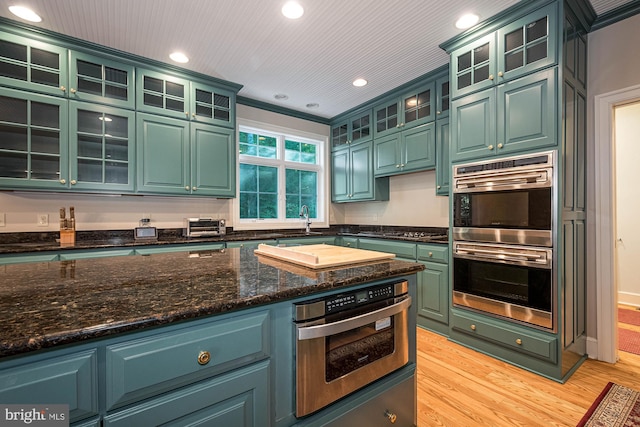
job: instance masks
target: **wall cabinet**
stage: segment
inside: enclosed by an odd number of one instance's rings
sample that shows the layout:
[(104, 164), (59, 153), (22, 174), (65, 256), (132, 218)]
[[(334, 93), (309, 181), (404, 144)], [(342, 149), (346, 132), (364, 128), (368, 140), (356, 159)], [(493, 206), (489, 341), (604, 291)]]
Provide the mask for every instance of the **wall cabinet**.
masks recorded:
[[(445, 118), (449, 116), (450, 106), (450, 91), (449, 74), (436, 80), (435, 84), (436, 86), (436, 119), (440, 120)], [(448, 66), (447, 69), (448, 72)]]
[(347, 145), (354, 144), (371, 140), (373, 136), (372, 125), (372, 110), (369, 108), (363, 111), (359, 111), (339, 120), (331, 126), (331, 144), (332, 150), (336, 149), (343, 148)]
[(137, 191), (145, 193), (200, 195), (204, 196), (231, 197), (235, 196), (235, 142), (233, 129), (224, 128), (142, 113), (137, 114)]
[(436, 111), (435, 92), (435, 82), (432, 81), (415, 88), (407, 90), (403, 95), (386, 100), (373, 107), (373, 114), (375, 122), (374, 137), (376, 138), (391, 134), (402, 130), (411, 128), (434, 120)]
[(556, 131), (557, 125), (557, 70), (552, 68), (502, 84), (497, 87), (478, 92), (453, 101), (451, 116), (451, 162), (507, 155), (528, 150), (553, 146), (557, 145)]
[(450, 134), (449, 117), (436, 120), (436, 194), (447, 196), (449, 192), (451, 176), (450, 149)]
[(331, 153), (332, 177), (332, 202), (346, 202), (370, 200), (388, 200), (389, 195), (388, 178), (375, 179), (373, 169), (373, 145), (370, 141), (362, 143), (351, 145)]
[(456, 49), (451, 52), (451, 72), (452, 94), (453, 98), (469, 94), (524, 75), (551, 65), (557, 62), (556, 46), (558, 41), (557, 34), (557, 6), (555, 3), (517, 19), (503, 26), (498, 30)]
[(374, 172), (375, 176), (386, 176), (409, 172), (432, 169), (436, 164), (436, 130), (435, 121), (427, 124), (421, 125), (398, 133), (374, 139), (374, 157), (375, 167)]

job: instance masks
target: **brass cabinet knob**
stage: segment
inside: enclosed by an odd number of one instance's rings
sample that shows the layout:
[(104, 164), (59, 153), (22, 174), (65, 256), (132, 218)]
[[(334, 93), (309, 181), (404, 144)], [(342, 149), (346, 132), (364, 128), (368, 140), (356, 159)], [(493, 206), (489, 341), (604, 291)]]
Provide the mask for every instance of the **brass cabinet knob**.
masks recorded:
[(64, 86), (60, 86), (60, 90), (63, 92), (66, 92), (66, 87)]
[(504, 73), (501, 71), (499, 71), (498, 74), (499, 77), (503, 77)]
[(471, 330), (475, 331), (476, 330), (476, 326), (477, 325), (473, 324), (470, 326)]
[(71, 88), (70, 91), (73, 95), (74, 94), (78, 91), (74, 88)]
[(488, 79), (490, 80), (494, 80), (494, 78), (493, 74), (490, 74)]
[(396, 164), (396, 168), (400, 168), (400, 165), (398, 164)]
[(193, 191), (197, 191), (197, 187), (195, 186), (193, 187), (192, 188)]
[(197, 360), (200, 365), (206, 365), (211, 360), (211, 356), (210, 352), (206, 351), (201, 351), (198, 356)]
[(438, 184), (437, 189), (441, 189), (441, 186), (439, 185)]
[(194, 113), (192, 113), (192, 118), (196, 119), (194, 118), (196, 118), (196, 114)]
[(497, 146), (498, 149), (502, 149), (503, 148), (503, 144), (501, 143), (500, 142)]
[(75, 180), (71, 180), (70, 183), (72, 185), (78, 184), (76, 183), (78, 182), (74, 179)]
[(433, 257), (433, 253), (431, 252), (429, 252), (428, 255), (429, 257)]
[(385, 410), (385, 415), (392, 424), (394, 424), (395, 423), (397, 419), (397, 415), (393, 413), (388, 410)]
[(436, 114), (439, 115), (441, 114), (441, 111), (436, 111)]
[(66, 184), (66, 180), (65, 179), (61, 179), (58, 181), (62, 184)]
[(489, 150), (493, 150), (494, 146), (493, 145), (489, 145), (488, 148)]
[(517, 340), (516, 338), (516, 344), (521, 345), (522, 345), (522, 341), (519, 337)]
[(185, 190), (189, 191), (190, 190), (190, 186), (185, 186)]

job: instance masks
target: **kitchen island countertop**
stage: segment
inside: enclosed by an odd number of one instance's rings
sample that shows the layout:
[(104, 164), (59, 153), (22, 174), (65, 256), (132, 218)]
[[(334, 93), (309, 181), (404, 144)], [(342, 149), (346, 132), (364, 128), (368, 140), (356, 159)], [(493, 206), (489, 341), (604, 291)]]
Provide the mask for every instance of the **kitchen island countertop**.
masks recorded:
[(0, 266), (0, 358), (145, 328), (277, 302), (347, 286), (360, 284), (389, 277), (413, 274), (425, 268), (420, 264), (392, 259), (373, 263), (316, 271), (279, 261), (260, 259), (249, 247), (217, 250), (111, 257), (65, 261), (25, 263)]

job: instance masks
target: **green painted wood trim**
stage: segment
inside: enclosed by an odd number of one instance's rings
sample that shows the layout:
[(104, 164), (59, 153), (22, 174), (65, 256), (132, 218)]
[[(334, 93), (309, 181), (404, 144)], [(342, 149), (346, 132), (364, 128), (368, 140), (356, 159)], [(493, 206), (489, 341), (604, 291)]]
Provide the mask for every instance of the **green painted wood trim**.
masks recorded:
[(164, 72), (173, 72), (197, 80), (218, 86), (237, 93), (244, 85), (228, 81), (159, 61), (111, 48), (95, 43), (68, 36), (2, 17), (0, 17), (0, 30), (10, 32), (21, 36), (39, 40), (67, 48), (77, 50), (95, 55), (103, 55), (119, 61), (127, 61), (136, 66), (151, 67), (160, 69)]
[(507, 24), (525, 16), (543, 7), (558, 1), (559, 0), (532, 0), (530, 1), (522, 1), (483, 21), (475, 26), (440, 44), (439, 47), (450, 54), (454, 50), (465, 45), (471, 41), (490, 33), (498, 30)]
[(353, 108), (331, 118), (331, 123), (341, 120), (357, 112), (374, 107), (372, 106), (386, 99), (400, 96), (409, 89), (415, 86), (423, 85), (431, 80), (435, 80), (449, 75), (449, 64), (447, 63), (431, 71), (395, 88)]
[(634, 0), (597, 17), (589, 30), (589, 32), (597, 30), (613, 24), (640, 13), (640, 0)]
[(596, 19), (597, 15), (593, 7), (590, 2), (581, 0), (565, 0), (565, 7), (571, 10), (575, 15), (584, 29), (588, 32), (590, 31), (592, 25)]
[(289, 116), (322, 124), (329, 125), (331, 119), (323, 117), (275, 105), (266, 102), (253, 99), (242, 96), (237, 96), (236, 101), (239, 104)]

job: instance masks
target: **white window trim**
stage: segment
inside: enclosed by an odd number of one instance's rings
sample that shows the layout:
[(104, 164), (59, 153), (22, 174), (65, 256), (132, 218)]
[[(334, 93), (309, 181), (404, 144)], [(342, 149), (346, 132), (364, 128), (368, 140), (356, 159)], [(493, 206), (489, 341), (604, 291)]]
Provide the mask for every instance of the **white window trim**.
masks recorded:
[[(318, 185), (317, 218), (312, 219), (311, 228), (329, 227), (329, 204), (330, 184), (329, 177), (330, 173), (329, 168), (328, 136), (311, 133), (260, 122), (238, 118), (236, 133), (236, 152), (239, 153), (239, 135), (241, 130), (256, 133), (277, 136), (283, 135), (299, 142), (310, 142), (317, 143), (319, 147), (318, 154), (318, 164), (308, 168), (304, 163), (288, 162), (281, 160), (274, 160), (272, 165), (289, 164), (297, 169), (318, 170)], [(232, 201), (233, 224), (234, 230), (296, 229), (305, 229), (304, 219), (240, 219), (240, 203), (239, 199), (240, 187), (240, 155), (238, 155), (236, 171), (236, 198)], [(247, 156), (242, 159), (242, 163), (269, 165), (270, 159)], [(278, 207), (285, 206), (285, 194), (278, 192)], [(278, 176), (279, 182), (284, 182), (284, 171), (280, 171), (283, 176)], [(280, 147), (282, 154), (284, 154), (284, 147)]]

